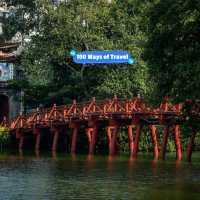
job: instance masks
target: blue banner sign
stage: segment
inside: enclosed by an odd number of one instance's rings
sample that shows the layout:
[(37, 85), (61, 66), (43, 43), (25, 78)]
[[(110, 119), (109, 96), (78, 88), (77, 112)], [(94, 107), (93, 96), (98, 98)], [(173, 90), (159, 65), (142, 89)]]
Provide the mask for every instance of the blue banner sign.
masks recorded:
[(73, 58), (73, 61), (78, 64), (106, 64), (123, 63), (134, 64), (134, 60), (128, 51), (116, 51), (112, 50), (98, 51), (90, 51), (76, 52), (75, 50), (71, 50), (70, 54)]

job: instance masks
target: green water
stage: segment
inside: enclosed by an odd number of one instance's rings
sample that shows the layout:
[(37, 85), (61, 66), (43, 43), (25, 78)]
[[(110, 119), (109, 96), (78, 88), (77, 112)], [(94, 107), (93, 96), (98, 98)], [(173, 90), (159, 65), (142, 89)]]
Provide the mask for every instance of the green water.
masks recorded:
[(34, 200), (47, 199), (51, 200), (74, 199), (100, 199), (104, 200), (111, 199), (123, 199), (154, 200), (158, 199), (167, 200), (178, 199), (176, 200), (200, 199), (200, 154), (194, 155), (194, 162), (190, 164), (186, 162), (176, 163), (173, 158), (169, 157), (167, 161), (152, 162), (149, 155), (142, 155), (136, 160), (131, 160), (126, 156), (120, 156), (112, 158), (105, 156), (96, 156), (93, 158), (85, 156), (80, 156), (72, 157), (68, 155), (26, 155), (0, 154), (0, 200)]

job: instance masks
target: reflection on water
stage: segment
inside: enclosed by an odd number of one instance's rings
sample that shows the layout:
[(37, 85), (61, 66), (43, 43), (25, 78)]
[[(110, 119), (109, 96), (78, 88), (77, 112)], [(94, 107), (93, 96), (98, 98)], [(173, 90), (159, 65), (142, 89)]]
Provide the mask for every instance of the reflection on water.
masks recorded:
[[(170, 199), (184, 200), (185, 199), (200, 199), (200, 162), (198, 160), (192, 164), (185, 162), (176, 162), (172, 159), (164, 162), (160, 161), (153, 161), (147, 157), (142, 156), (138, 159), (134, 159), (123, 156), (114, 157), (106, 156), (78, 156), (60, 155), (53, 152), (49, 155), (44, 155), (39, 152), (35, 152), (35, 155), (28, 155), (20, 151), (18, 155), (6, 154), (0, 154), (0, 199), (5, 200), (9, 199), (18, 200), (60, 199), (119, 199), (148, 199), (152, 200), (159, 199), (165, 200)], [(196, 156), (200, 158), (200, 153)]]

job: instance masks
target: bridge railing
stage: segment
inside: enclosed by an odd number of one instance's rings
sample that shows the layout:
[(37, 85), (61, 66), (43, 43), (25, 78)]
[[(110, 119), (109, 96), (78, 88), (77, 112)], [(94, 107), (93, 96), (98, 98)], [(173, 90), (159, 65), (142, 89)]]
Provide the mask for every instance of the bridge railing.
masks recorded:
[(148, 107), (143, 98), (139, 97), (134, 97), (131, 99), (126, 98), (122, 99), (116, 97), (118, 96), (114, 96), (114, 98), (105, 100), (96, 100), (93, 96), (92, 100), (86, 102), (78, 103), (74, 100), (71, 104), (58, 106), (55, 104), (50, 108), (38, 108), (31, 112), (26, 114), (21, 113), (19, 116), (11, 120), (10, 127), (11, 129), (27, 127), (31, 127), (37, 124), (42, 124), (44, 125), (50, 122), (55, 121), (60, 121), (64, 122), (72, 120), (76, 118), (80, 120), (84, 119), (88, 119), (88, 117), (93, 116), (109, 117), (111, 114), (115, 114), (132, 115), (136, 113), (142, 113), (146, 115), (152, 116), (156, 116), (162, 120), (167, 113), (176, 115), (181, 113), (182, 104), (178, 104), (174, 105), (170, 104), (168, 99), (161, 103), (159, 108)]

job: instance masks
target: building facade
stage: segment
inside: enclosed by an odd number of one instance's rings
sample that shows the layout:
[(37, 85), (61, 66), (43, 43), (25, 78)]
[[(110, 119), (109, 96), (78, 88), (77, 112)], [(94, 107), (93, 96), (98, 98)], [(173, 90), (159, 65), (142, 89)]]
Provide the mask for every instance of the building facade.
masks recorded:
[[(23, 112), (23, 103), (22, 105), (23, 92), (19, 90), (13, 89), (10, 85), (10, 81), (11, 81), (15, 79), (19, 79), (19, 72), (17, 68), (18, 56), (19, 56), (16, 52), (20, 46), (20, 42), (6, 41), (8, 42), (6, 42), (2, 40), (0, 42), (0, 123), (5, 119), (9, 120), (9, 119), (13, 118), (18, 115), (22, 110)], [(5, 3), (1, 2), (0, 5), (0, 37), (3, 33), (3, 18), (7, 16), (9, 13), (9, 11)]]

